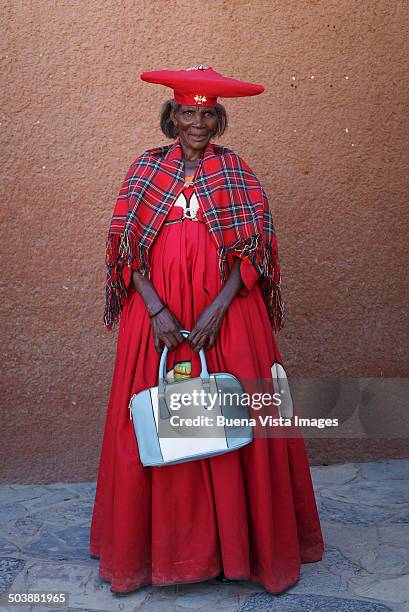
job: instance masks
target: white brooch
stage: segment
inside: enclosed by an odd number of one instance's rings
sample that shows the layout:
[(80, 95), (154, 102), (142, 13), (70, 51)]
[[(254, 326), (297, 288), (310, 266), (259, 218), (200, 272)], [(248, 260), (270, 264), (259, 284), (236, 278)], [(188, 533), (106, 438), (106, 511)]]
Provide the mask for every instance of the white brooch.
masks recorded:
[(203, 105), (207, 100), (206, 96), (201, 96), (197, 94), (194, 97), (194, 99), (197, 105)]

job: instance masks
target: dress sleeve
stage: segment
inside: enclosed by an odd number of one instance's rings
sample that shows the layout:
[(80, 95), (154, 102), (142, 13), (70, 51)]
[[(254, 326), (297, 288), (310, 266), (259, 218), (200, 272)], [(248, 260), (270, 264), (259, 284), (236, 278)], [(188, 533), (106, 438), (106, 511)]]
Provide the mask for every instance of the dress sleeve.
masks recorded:
[(124, 265), (123, 269), (122, 270), (122, 276), (126, 287), (128, 290), (131, 283), (131, 269), (128, 265)]
[(240, 268), (240, 273), (242, 281), (244, 285), (238, 292), (238, 295), (243, 296), (247, 296), (259, 278), (259, 274), (251, 263), (246, 259), (241, 259)]

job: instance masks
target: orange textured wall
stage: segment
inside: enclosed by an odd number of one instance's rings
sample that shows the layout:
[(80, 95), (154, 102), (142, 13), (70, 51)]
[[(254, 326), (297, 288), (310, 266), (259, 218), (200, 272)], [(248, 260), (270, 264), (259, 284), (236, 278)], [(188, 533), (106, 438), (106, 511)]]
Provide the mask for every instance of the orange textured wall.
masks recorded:
[[(231, 125), (220, 142), (233, 148), (256, 170), (270, 198), (279, 243), (287, 319), (277, 339), (291, 376), (406, 376), (408, 371), (407, 276), (408, 194), (407, 50), (408, 6), (406, 0), (362, 2), (356, 0), (254, 1), (82, 1), (11, 0), (3, 3), (1, 122), (3, 293), (2, 303), (3, 367), (1, 464), (2, 482), (50, 482), (58, 480), (86, 480), (95, 478), (116, 348), (116, 334), (103, 329), (105, 237), (119, 186), (131, 161), (145, 148), (167, 142), (158, 128), (159, 109), (171, 90), (139, 81), (138, 72), (158, 68), (183, 68), (201, 61), (227, 75), (265, 84), (266, 92), (258, 97), (225, 101)], [(330, 441), (309, 443), (311, 463), (405, 455), (407, 441)]]

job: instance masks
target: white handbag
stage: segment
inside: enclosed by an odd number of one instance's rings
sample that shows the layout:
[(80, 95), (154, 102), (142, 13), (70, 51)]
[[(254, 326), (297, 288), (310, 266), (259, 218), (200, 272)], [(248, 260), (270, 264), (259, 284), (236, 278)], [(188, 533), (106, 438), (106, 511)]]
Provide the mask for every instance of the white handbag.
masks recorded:
[[(201, 372), (199, 377), (182, 379), (170, 383), (166, 382), (166, 361), (168, 350), (165, 346), (160, 359), (158, 375), (158, 385), (144, 390), (132, 396), (129, 404), (130, 416), (133, 422), (141, 463), (145, 466), (163, 466), (211, 457), (238, 449), (254, 440), (252, 426), (245, 422), (249, 420), (248, 407), (239, 402), (244, 390), (238, 378), (229, 373), (208, 373), (204, 350), (199, 351), (201, 363)], [(180, 400), (179, 406), (175, 409), (174, 398), (183, 396), (193, 400), (185, 406)], [(177, 425), (183, 419), (191, 419), (198, 424), (192, 428)], [(232, 418), (239, 419), (240, 423), (223, 425), (218, 424), (219, 416), (221, 421), (231, 422)], [(220, 401), (220, 394), (225, 398), (230, 395), (230, 401)], [(182, 329), (181, 334), (186, 338), (190, 332)], [(199, 395), (201, 400), (196, 403), (192, 401)], [(214, 401), (213, 406), (210, 400), (211, 396)]]

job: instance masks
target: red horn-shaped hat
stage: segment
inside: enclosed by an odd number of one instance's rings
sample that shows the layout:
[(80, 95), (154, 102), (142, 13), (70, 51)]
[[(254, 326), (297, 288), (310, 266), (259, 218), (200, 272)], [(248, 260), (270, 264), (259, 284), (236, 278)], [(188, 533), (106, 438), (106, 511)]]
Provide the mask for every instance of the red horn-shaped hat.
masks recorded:
[(217, 97), (240, 97), (261, 94), (264, 90), (264, 85), (249, 83), (224, 76), (203, 64), (199, 64), (183, 70), (164, 70), (145, 72), (140, 73), (140, 78), (145, 81), (164, 85), (174, 89), (174, 98), (177, 103), (185, 105), (210, 106), (215, 106), (217, 103)]

